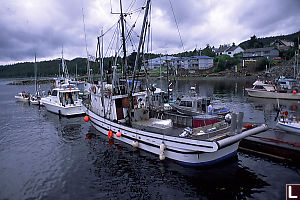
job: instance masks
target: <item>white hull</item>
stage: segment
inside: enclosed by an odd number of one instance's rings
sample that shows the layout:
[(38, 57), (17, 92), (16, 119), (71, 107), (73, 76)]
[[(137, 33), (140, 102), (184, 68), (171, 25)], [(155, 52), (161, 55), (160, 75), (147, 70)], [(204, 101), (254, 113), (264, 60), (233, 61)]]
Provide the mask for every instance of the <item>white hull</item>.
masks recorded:
[(279, 128), (286, 131), (291, 132), (300, 133), (300, 123), (298, 122), (292, 122), (286, 123), (278, 121), (277, 126)]
[(219, 149), (217, 143), (212, 141), (203, 141), (169, 136), (165, 136), (161, 134), (139, 130), (116, 123), (99, 116), (87, 109), (87, 113), (90, 117), (90, 120), (93, 126), (100, 132), (106, 135), (110, 129), (115, 133), (119, 131), (122, 133), (121, 137), (118, 137), (114, 134), (113, 138), (119, 140), (128, 144), (132, 145), (134, 141), (138, 141), (139, 143), (138, 149), (139, 148), (157, 155), (161, 154), (160, 147), (161, 144), (166, 144), (166, 149), (164, 152), (165, 157), (170, 159), (175, 160), (183, 164), (190, 165), (199, 166), (210, 165), (220, 161), (236, 154), (240, 140), (229, 145), (223, 148)]
[(16, 101), (23, 102), (28, 102), (29, 100), (29, 98), (25, 98), (21, 96), (15, 96)]
[(246, 88), (246, 92), (247, 91), (249, 96), (254, 97), (266, 98), (283, 99), (296, 100), (300, 100), (300, 93), (292, 94), (294, 93), (283, 93), (268, 91), (254, 89), (248, 88)]
[(81, 115), (85, 113), (84, 111), (84, 107), (81, 105), (70, 105), (62, 106), (43, 101), (42, 103), (46, 108), (49, 111), (53, 113), (62, 115), (63, 116), (68, 116)]

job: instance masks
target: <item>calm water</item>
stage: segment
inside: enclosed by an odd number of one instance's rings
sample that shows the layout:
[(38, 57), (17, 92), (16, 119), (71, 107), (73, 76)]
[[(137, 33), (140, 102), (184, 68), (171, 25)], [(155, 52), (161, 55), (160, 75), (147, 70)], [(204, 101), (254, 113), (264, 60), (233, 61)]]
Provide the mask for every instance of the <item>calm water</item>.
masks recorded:
[[(0, 123), (0, 199), (252, 199), (285, 199), (285, 183), (300, 183), (299, 168), (288, 164), (275, 162), (268, 159), (242, 153), (233, 159), (212, 167), (202, 168), (191, 168), (181, 166), (172, 161), (160, 162), (157, 156), (142, 151), (136, 150), (130, 146), (110, 141), (104, 136), (98, 134), (96, 130), (92, 128), (90, 124), (83, 121), (83, 117), (59, 119), (57, 115), (47, 112), (44, 108), (15, 102), (14, 95), (23, 90), (33, 92), (34, 86), (14, 86), (6, 85), (12, 80), (0, 79), (0, 106), (1, 110)], [(274, 122), (276, 101), (265, 101), (248, 98), (243, 94), (243, 88), (252, 84), (244, 82), (214, 81), (182, 81), (176, 86), (179, 91), (185, 91), (192, 85), (196, 85), (196, 90), (204, 95), (212, 95), (215, 101), (222, 105), (226, 105), (235, 111), (245, 111), (245, 121), (267, 122), (271, 126), (271, 130), (279, 134), (286, 134), (274, 129)], [(287, 109), (298, 113), (300, 108), (297, 102), (282, 102)], [(91, 139), (85, 139), (88, 133), (93, 135)], [(157, 86), (165, 84), (157, 82)], [(47, 85), (41, 86), (47, 90)]]

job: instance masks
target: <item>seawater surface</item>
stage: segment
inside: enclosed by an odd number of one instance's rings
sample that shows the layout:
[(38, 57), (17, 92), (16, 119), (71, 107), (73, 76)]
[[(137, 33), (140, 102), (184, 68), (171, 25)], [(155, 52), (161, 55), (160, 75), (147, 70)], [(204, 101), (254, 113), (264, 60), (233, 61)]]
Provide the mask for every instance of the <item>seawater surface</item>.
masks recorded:
[[(211, 167), (195, 168), (181, 166), (170, 160), (160, 162), (157, 156), (143, 151), (137, 150), (130, 146), (110, 140), (105, 136), (98, 133), (90, 124), (83, 121), (83, 117), (69, 118), (60, 118), (56, 115), (48, 112), (44, 108), (16, 102), (13, 96), (22, 90), (33, 92), (35, 86), (15, 86), (6, 84), (14, 80), (6, 79), (0, 79), (0, 106), (1, 110), (0, 121), (0, 199), (252, 199), (285, 199), (285, 183), (300, 183), (299, 168), (295, 166), (240, 152), (235, 158)], [(273, 120), (276, 114), (273, 107), (277, 102), (269, 101), (265, 102), (244, 96), (243, 88), (250, 84), (246, 82), (210, 81), (180, 81), (177, 86), (177, 91), (187, 91), (190, 86), (196, 86), (197, 92), (213, 96), (215, 101), (222, 105), (226, 105), (235, 111), (244, 111), (246, 120), (269, 123), (273, 131), (275, 132)], [(299, 105), (286, 103), (286, 108), (293, 108), (297, 114)], [(43, 89), (48, 90), (48, 85), (41, 85)], [(163, 89), (165, 82), (156, 84), (162, 84)], [(92, 136), (87, 138), (87, 134)]]

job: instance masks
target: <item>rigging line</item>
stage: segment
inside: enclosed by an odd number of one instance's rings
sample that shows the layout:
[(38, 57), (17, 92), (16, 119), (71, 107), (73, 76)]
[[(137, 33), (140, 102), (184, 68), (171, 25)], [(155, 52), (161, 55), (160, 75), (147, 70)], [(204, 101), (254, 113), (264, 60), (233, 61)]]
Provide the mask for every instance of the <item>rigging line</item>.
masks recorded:
[(169, 0), (170, 5), (172, 12), (176, 25), (179, 36), (184, 53), (185, 51), (184, 44), (183, 43), (179, 28), (175, 15), (174, 10), (172, 5), (171, 0)]
[(119, 24), (119, 19), (117, 22), (112, 25), (109, 29), (100, 35), (100, 37), (102, 37), (108, 33), (111, 29), (115, 27), (118, 22)]
[(132, 0), (126, 11), (127, 14), (131, 8), (132, 8), (136, 1), (137, 0)]
[(115, 36), (116, 38), (117, 26), (110, 41), (107, 49), (105, 54), (105, 58), (108, 54), (108, 52), (113, 44), (112, 44), (114, 40)]

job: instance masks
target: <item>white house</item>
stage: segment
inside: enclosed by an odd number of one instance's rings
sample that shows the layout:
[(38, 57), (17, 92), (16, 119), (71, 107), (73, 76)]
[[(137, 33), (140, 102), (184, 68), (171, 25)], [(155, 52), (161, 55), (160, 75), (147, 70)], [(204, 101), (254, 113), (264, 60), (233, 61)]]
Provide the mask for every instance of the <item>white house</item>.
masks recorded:
[(238, 53), (244, 52), (244, 49), (239, 46), (236, 46), (234, 45), (232, 46), (227, 49), (226, 48), (225, 54), (230, 55), (228, 56), (234, 57), (232, 56)]

